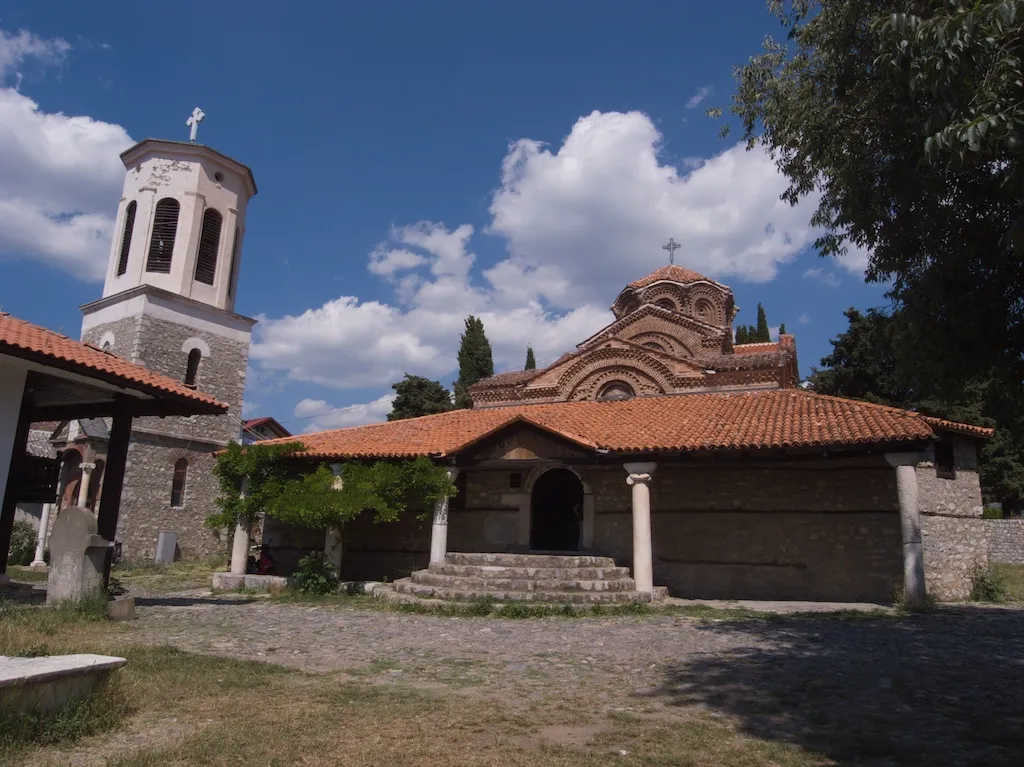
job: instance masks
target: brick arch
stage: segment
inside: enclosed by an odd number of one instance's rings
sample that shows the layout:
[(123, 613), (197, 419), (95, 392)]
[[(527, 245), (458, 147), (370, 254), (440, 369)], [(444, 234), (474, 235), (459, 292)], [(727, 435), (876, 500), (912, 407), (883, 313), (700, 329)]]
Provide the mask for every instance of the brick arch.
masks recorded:
[(563, 463), (555, 462), (545, 462), (545, 463), (532, 469), (525, 479), (523, 485), (522, 492), (532, 494), (533, 489), (536, 482), (542, 475), (554, 469), (566, 469), (575, 475), (581, 483), (585, 495), (593, 494), (591, 486), (584, 478), (577, 469), (572, 466)]
[(642, 331), (634, 335), (623, 339), (645, 347), (649, 343), (657, 343), (663, 351), (681, 357), (693, 357), (694, 355), (688, 345), (677, 336), (658, 331)]
[[(701, 284), (690, 287), (689, 299), (690, 303), (688, 314), (698, 320), (717, 326), (727, 325), (725, 296), (722, 291), (710, 285)], [(702, 316), (698, 309), (705, 301), (708, 308), (707, 312)]]
[(620, 381), (629, 385), (636, 396), (651, 396), (668, 393), (670, 386), (667, 382), (660, 382), (654, 377), (642, 371), (636, 367), (628, 368), (615, 363), (612, 366), (598, 369), (588, 372), (568, 393), (568, 400), (592, 400), (597, 399), (599, 392), (608, 384), (615, 381)]
[(671, 283), (657, 283), (644, 290), (641, 294), (641, 299), (643, 303), (659, 304), (662, 301), (670, 301), (675, 307), (675, 311), (684, 312), (687, 306), (687, 298), (688, 290), (679, 285)]
[(581, 381), (594, 372), (616, 366), (624, 371), (633, 371), (653, 380), (665, 391), (670, 390), (673, 373), (668, 366), (652, 353), (646, 353), (638, 349), (606, 347), (588, 353), (565, 370), (561, 375), (556, 385), (558, 390), (564, 395), (575, 390)]

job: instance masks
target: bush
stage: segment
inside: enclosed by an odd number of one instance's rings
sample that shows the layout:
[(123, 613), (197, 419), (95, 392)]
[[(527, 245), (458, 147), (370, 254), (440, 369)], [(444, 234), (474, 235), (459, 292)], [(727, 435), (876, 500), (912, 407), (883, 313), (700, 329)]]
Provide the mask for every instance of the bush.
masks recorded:
[(37, 533), (30, 523), (23, 521), (16, 521), (13, 526), (9, 551), (8, 565), (29, 566), (34, 558), (37, 537)]
[(971, 581), (970, 600), (978, 602), (1000, 603), (1006, 600), (1006, 583), (991, 569), (983, 569), (979, 567), (974, 570), (971, 575)]
[(338, 580), (336, 571), (332, 564), (327, 561), (322, 553), (312, 553), (299, 560), (294, 576), (296, 587), (302, 594), (321, 595), (336, 593), (338, 589)]

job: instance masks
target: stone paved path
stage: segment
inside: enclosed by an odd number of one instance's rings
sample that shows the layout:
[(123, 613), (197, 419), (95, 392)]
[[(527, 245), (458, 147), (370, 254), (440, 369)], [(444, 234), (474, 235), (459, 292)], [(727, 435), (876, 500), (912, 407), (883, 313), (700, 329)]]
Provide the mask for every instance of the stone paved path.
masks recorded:
[(138, 608), (138, 619), (124, 630), (134, 642), (170, 645), (191, 651), (275, 662), (315, 672), (341, 671), (384, 683), (399, 681), (496, 699), (512, 705), (554, 695), (593, 711), (626, 710), (658, 716), (690, 716), (699, 711), (722, 717), (756, 737), (794, 742), (838, 759), (875, 740), (880, 754), (895, 752), (945, 764), (1024, 764), (1024, 609), (953, 608), (937, 615), (908, 618), (701, 620), (666, 616), (520, 620), (449, 618), (261, 601), (187, 599)]

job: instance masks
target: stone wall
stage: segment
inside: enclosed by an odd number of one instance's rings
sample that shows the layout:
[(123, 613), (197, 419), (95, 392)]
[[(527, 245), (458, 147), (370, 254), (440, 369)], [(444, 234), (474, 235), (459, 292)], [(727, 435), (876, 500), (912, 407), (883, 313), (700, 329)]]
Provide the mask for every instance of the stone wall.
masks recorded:
[(1024, 564), (1024, 519), (1015, 518), (1013, 519), (989, 519), (983, 520), (986, 536), (989, 561), (993, 562), (1013, 564)]
[(918, 495), (927, 590), (930, 595), (942, 600), (963, 599), (969, 597), (972, 572), (988, 565), (988, 544), (977, 464), (977, 449), (973, 440), (959, 439), (954, 441), (954, 455), (955, 477), (939, 476), (931, 449), (922, 455), (922, 460), (917, 467)]
[[(220, 540), (220, 534), (204, 526), (205, 518), (216, 511), (215, 499), (219, 496), (219, 487), (212, 470), (214, 459), (212, 452), (197, 450), (194, 443), (171, 437), (134, 433), (129, 449), (116, 538), (122, 542), (123, 556), (131, 558), (152, 558), (160, 531), (173, 531), (177, 533), (180, 552), (183, 557), (209, 556), (226, 552), (227, 543)], [(171, 489), (175, 462), (184, 456), (189, 462), (183, 507), (171, 508)]]

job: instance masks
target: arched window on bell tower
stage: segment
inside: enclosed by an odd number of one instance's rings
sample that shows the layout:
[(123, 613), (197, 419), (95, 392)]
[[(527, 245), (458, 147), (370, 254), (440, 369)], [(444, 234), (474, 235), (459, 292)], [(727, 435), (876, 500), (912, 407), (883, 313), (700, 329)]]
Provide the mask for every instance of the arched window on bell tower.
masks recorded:
[(186, 371), (183, 383), (187, 386), (195, 386), (200, 362), (202, 358), (202, 354), (201, 350), (197, 348), (193, 348), (188, 354)]
[(217, 210), (210, 208), (204, 212), (195, 272), (195, 280), (208, 285), (213, 285), (217, 267), (218, 255), (222, 226), (222, 216)]
[(172, 198), (164, 198), (157, 203), (155, 211), (153, 229), (147, 260), (146, 271), (153, 272), (170, 273), (173, 252), (180, 207), (178, 201)]
[(116, 276), (121, 276), (126, 274), (131, 241), (137, 209), (137, 205), (136, 201), (131, 201), (126, 208), (122, 237), (119, 254)]

